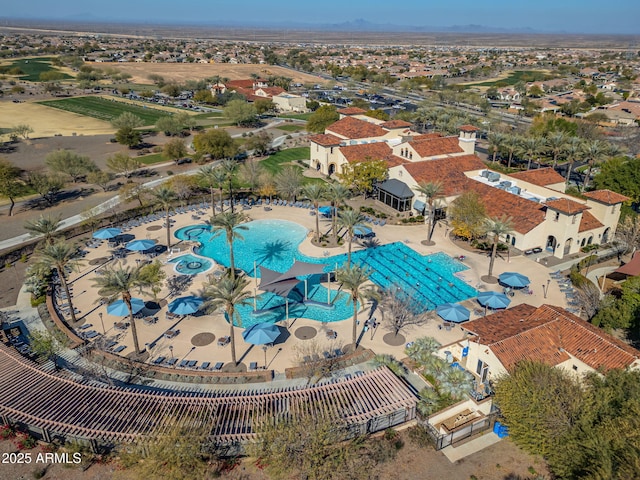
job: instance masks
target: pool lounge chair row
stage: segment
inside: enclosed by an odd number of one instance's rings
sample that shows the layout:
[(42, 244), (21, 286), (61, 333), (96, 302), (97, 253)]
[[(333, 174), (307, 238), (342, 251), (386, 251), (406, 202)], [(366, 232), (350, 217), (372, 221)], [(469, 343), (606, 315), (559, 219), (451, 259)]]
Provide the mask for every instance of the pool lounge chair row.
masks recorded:
[(194, 369), (203, 370), (220, 371), (224, 365), (224, 362), (216, 362), (215, 365), (211, 366), (211, 362), (207, 361), (203, 362), (199, 367), (197, 360), (190, 360), (184, 359), (179, 362), (177, 358), (168, 358), (164, 356), (160, 356), (153, 360), (152, 364), (159, 366), (167, 366), (172, 367)]

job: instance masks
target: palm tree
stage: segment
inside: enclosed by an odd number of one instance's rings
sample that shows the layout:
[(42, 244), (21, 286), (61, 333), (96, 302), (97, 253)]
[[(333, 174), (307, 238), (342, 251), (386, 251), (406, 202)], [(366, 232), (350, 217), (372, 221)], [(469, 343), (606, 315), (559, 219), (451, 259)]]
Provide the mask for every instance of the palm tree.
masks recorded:
[(494, 217), (492, 218), (488, 218), (485, 222), (485, 233), (493, 235), (493, 240), (488, 276), (492, 277), (494, 263), (496, 255), (498, 243), (501, 236), (513, 233), (513, 223), (511, 217), (503, 216), (499, 218)]
[(440, 387), (454, 399), (459, 400), (472, 389), (472, 382), (468, 373), (457, 368), (453, 368), (449, 366), (444, 373)]
[(570, 176), (573, 166), (573, 164), (578, 156), (580, 155), (583, 150), (583, 142), (580, 138), (576, 137), (570, 137), (565, 145), (564, 152), (567, 158), (568, 163), (565, 181), (566, 184), (569, 184), (570, 180)]
[(171, 235), (170, 231), (171, 227), (170, 222), (170, 213), (172, 205), (177, 199), (176, 193), (171, 189), (165, 186), (161, 186), (151, 191), (151, 193), (154, 198), (154, 202), (162, 208), (165, 213), (165, 217), (167, 241), (167, 249), (170, 249), (171, 245)]
[(413, 344), (406, 348), (406, 352), (409, 358), (410, 358), (423, 366), (429, 364), (433, 355), (442, 345), (433, 337), (418, 337), (413, 343)]
[(313, 203), (316, 215), (315, 214), (316, 228), (316, 242), (319, 242), (320, 236), (319, 223), (319, 219), (318, 210), (320, 201), (325, 198), (326, 193), (324, 184), (316, 183), (311, 183), (304, 186), (302, 190), (302, 195)]
[(541, 151), (542, 141), (540, 137), (532, 136), (520, 138), (520, 143), (517, 151), (519, 156), (527, 158), (528, 161), (527, 166), (527, 170), (530, 170), (531, 164), (534, 157)]
[(583, 153), (589, 166), (584, 178), (582, 188), (583, 192), (588, 186), (590, 179), (592, 170), (595, 164), (599, 162), (608, 150), (606, 143), (599, 140), (593, 140), (583, 145)]
[(287, 166), (274, 177), (275, 188), (279, 196), (288, 200), (295, 200), (303, 187), (304, 178), (299, 168), (295, 166)]
[(352, 244), (355, 233), (355, 228), (363, 225), (364, 217), (360, 212), (352, 209), (345, 209), (338, 213), (337, 222), (340, 229), (345, 227), (348, 240), (348, 249), (347, 266), (351, 265)]
[[(230, 329), (229, 333), (233, 363), (237, 365), (234, 328), (234, 320), (236, 317), (236, 307), (241, 306), (250, 305), (251, 292), (245, 290), (250, 282), (243, 274), (237, 277), (227, 274), (222, 277), (218, 280), (212, 279), (210, 283), (206, 285), (202, 296), (207, 299), (205, 305), (209, 311), (213, 311), (221, 307), (225, 310)], [(242, 326), (241, 318), (237, 316), (238, 326)]]
[(425, 196), (426, 202), (428, 206), (428, 214), (426, 220), (428, 230), (427, 233), (427, 242), (431, 243), (434, 227), (435, 229), (435, 210), (437, 205), (436, 200), (442, 196), (443, 190), (443, 184), (440, 182), (419, 182), (416, 188), (417, 192)]
[(506, 135), (499, 132), (494, 132), (488, 136), (489, 143), (489, 147), (492, 152), (492, 163), (495, 163), (497, 154), (502, 148), (507, 138)]
[(518, 150), (520, 143), (520, 137), (516, 136), (507, 137), (503, 144), (504, 148), (508, 154), (508, 160), (507, 167), (511, 169), (511, 165), (514, 153)]
[(235, 175), (240, 164), (235, 160), (231, 159), (225, 159), (221, 161), (220, 166), (221, 171), (225, 174), (225, 179), (228, 184), (230, 204), (231, 206), (231, 212), (234, 212), (233, 182), (235, 178)]
[(549, 149), (552, 154), (553, 168), (556, 168), (559, 155), (566, 149), (567, 143), (568, 138), (566, 134), (560, 131), (552, 134), (547, 137), (547, 145)]
[(50, 216), (45, 217), (42, 214), (37, 220), (25, 222), (24, 227), (30, 234), (33, 237), (43, 236), (43, 244), (50, 244), (54, 243), (54, 235), (60, 226), (61, 224), (61, 216), (54, 217)]
[(199, 170), (197, 176), (202, 185), (208, 188), (210, 192), (212, 213), (213, 218), (216, 214), (215, 209), (215, 199), (214, 194), (216, 186), (219, 185), (218, 179), (216, 174), (216, 170), (212, 164), (203, 166)]
[(106, 298), (109, 304), (120, 297), (129, 310), (129, 317), (134, 345), (135, 353), (140, 356), (141, 352), (139, 345), (137, 330), (131, 303), (132, 298), (131, 291), (134, 288), (138, 288), (141, 293), (145, 293), (145, 289), (153, 289), (154, 283), (140, 271), (144, 268), (140, 266), (134, 267), (124, 267), (120, 265), (106, 268), (103, 274), (94, 279), (94, 287), (98, 288), (98, 295), (102, 298)]
[(230, 256), (230, 265), (231, 277), (235, 279), (235, 262), (233, 248), (233, 243), (235, 239), (243, 239), (242, 235), (237, 230), (247, 230), (248, 227), (241, 224), (248, 220), (245, 214), (241, 212), (226, 211), (211, 219), (210, 223), (213, 228), (213, 237), (224, 231), (226, 232), (226, 239), (229, 246)]
[(66, 296), (69, 307), (71, 319), (74, 324), (77, 321), (75, 316), (72, 298), (67, 281), (67, 270), (74, 270), (78, 268), (81, 263), (79, 259), (77, 247), (62, 240), (52, 243), (46, 243), (41, 249), (37, 250), (36, 257), (36, 261), (37, 269), (48, 269), (55, 268)]
[(336, 273), (337, 279), (345, 289), (349, 290), (353, 306), (352, 341), (355, 349), (357, 346), (357, 323), (358, 301), (364, 302), (366, 299), (375, 297), (375, 291), (371, 288), (363, 289), (364, 285), (370, 280), (370, 271), (359, 265), (342, 266)]
[(332, 220), (332, 229), (334, 241), (337, 245), (337, 237), (336, 214), (339, 207), (349, 198), (351, 193), (349, 189), (340, 183), (336, 183), (329, 186), (327, 190), (327, 197), (331, 202), (333, 206), (331, 210)]

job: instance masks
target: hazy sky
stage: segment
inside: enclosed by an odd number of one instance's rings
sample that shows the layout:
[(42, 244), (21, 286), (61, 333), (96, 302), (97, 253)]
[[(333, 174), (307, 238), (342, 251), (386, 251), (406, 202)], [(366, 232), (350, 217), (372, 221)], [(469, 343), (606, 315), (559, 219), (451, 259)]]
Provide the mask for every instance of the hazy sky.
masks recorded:
[(543, 31), (562, 31), (566, 32), (640, 34), (640, 0), (425, 0), (405, 0), (401, 1), (379, 0), (185, 0), (176, 1), (162, 0), (33, 0), (13, 1), (7, 0), (0, 11), (0, 17), (106, 21), (126, 21), (140, 23), (202, 23), (219, 24), (226, 23), (258, 25), (291, 22), (312, 24), (339, 23), (361, 19), (374, 23), (388, 23), (396, 25), (431, 26), (445, 26), (475, 24), (492, 27), (527, 28)]

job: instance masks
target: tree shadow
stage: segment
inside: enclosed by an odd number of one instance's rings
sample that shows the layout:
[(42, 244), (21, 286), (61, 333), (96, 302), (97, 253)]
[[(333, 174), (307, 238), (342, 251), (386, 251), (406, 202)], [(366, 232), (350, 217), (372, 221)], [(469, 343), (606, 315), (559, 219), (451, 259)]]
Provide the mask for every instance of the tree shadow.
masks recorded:
[(291, 242), (285, 241), (280, 239), (265, 244), (254, 250), (257, 265), (274, 260), (278, 260), (283, 258), (285, 253), (289, 251), (291, 247)]

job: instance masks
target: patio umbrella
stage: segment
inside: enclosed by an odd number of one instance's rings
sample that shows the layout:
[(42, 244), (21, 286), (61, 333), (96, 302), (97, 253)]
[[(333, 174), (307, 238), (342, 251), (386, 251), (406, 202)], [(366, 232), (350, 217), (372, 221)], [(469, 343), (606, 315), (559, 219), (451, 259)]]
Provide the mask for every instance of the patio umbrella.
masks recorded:
[(145, 251), (150, 249), (154, 247), (156, 243), (156, 240), (144, 239), (137, 239), (139, 240), (134, 240), (126, 244), (125, 249), (132, 251)]
[(273, 343), (280, 335), (280, 330), (277, 325), (270, 323), (260, 323), (262, 324), (257, 324), (245, 330), (242, 334), (245, 342), (256, 345), (260, 345)]
[(438, 306), (436, 309), (437, 314), (444, 320), (458, 323), (463, 322), (469, 320), (470, 316), (470, 311), (466, 308), (459, 304), (455, 303), (446, 303)]
[(97, 231), (93, 234), (93, 238), (100, 239), (110, 239), (115, 237), (121, 234), (122, 230), (119, 228), (105, 228)]
[(323, 206), (318, 208), (318, 211), (321, 215), (326, 216), (330, 216), (332, 213), (332, 207), (328, 206)]
[(483, 292), (478, 294), (477, 299), (480, 304), (486, 307), (493, 309), (500, 309), (507, 308), (511, 301), (504, 293), (502, 293), (491, 291)]
[[(123, 300), (118, 300), (107, 306), (107, 313), (111, 315), (123, 317), (129, 315), (129, 310), (126, 304)], [(145, 307), (145, 303), (142, 299), (136, 298), (132, 298), (131, 301), (132, 313), (135, 314), (137, 313)]]
[(530, 281), (528, 277), (519, 273), (515, 272), (505, 272), (499, 275), (499, 282), (513, 288), (523, 288), (529, 285)]
[(358, 236), (367, 237), (373, 234), (373, 230), (363, 225), (359, 225), (354, 227), (354, 235)]
[(178, 315), (186, 315), (191, 314), (197, 312), (200, 307), (203, 303), (203, 299), (199, 297), (191, 295), (193, 296), (180, 297), (176, 299), (169, 303), (168, 308), (169, 312)]

